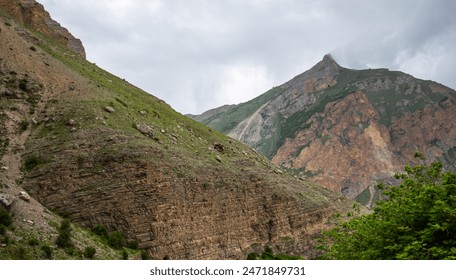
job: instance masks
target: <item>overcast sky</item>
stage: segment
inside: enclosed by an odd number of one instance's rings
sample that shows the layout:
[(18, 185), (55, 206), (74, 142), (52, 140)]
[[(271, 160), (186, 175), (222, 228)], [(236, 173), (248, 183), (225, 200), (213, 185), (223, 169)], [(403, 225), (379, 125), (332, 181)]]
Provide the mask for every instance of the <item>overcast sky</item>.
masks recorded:
[(249, 100), (309, 69), (328, 53), (342, 66), (355, 69), (383, 67), (406, 72), (419, 78), (437, 81), (456, 89), (456, 1), (450, 0), (415, 1), (411, 0), (354, 0), (334, 1), (276, 0), (59, 0), (38, 0), (50, 12), (52, 17), (83, 41), (88, 60), (160, 98), (182, 113), (197, 113), (226, 104), (235, 104)]

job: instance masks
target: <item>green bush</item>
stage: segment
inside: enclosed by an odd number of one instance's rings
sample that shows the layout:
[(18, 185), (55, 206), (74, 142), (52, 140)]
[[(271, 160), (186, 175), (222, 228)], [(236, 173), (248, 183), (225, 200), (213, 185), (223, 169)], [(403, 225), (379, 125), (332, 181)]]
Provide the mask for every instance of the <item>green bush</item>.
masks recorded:
[(96, 253), (96, 249), (94, 247), (90, 246), (89, 246), (85, 248), (83, 253), (84, 257), (88, 258), (89, 259), (93, 259), (93, 257), (94, 257)]
[(19, 88), (24, 91), (28, 90), (27, 89), (27, 81), (26, 79), (23, 79), (19, 80)]
[(43, 245), (41, 248), (41, 249), (43, 252), (45, 256), (45, 258), (50, 259), (52, 258), (53, 250), (50, 246), (46, 245)]
[(249, 253), (247, 257), (247, 260), (257, 260), (258, 256), (256, 253)]
[(65, 219), (63, 219), (60, 226), (59, 230), (59, 234), (56, 241), (56, 245), (60, 248), (72, 248), (73, 244), (71, 240), (71, 226), (69, 220)]
[(59, 234), (56, 240), (56, 245), (60, 248), (67, 248), (72, 247), (72, 245), (71, 236), (69, 232), (63, 231), (59, 231)]
[(26, 131), (29, 125), (29, 122), (27, 121), (21, 121), (19, 124), (19, 131), (22, 132)]
[(128, 260), (128, 253), (125, 249), (123, 250), (122, 251), (122, 255), (121, 256), (123, 260)]
[(39, 245), (39, 241), (35, 238), (33, 237), (29, 239), (27, 243), (27, 244), (31, 246), (35, 246)]
[(141, 259), (144, 260), (148, 260), (149, 258), (149, 256), (146, 250), (142, 250), (140, 251), (141, 255)]
[(12, 223), (13, 221), (9, 212), (2, 207), (0, 205), (0, 225), (3, 225), (5, 227), (9, 227)]
[(108, 237), (108, 232), (105, 226), (98, 224), (92, 228), (92, 232), (101, 237), (107, 240), (109, 236)]
[(45, 163), (45, 161), (39, 157), (33, 155), (25, 159), (23, 166), (26, 171), (30, 171), (40, 165)]
[[(322, 258), (331, 259), (456, 259), (456, 174), (452, 172), (443, 172), (441, 162), (435, 162), (429, 165), (406, 166), (405, 173), (395, 175), (402, 182), (397, 186), (389, 186), (379, 185), (387, 199), (377, 203), (372, 214), (357, 217), (348, 222), (342, 223), (334, 229), (325, 233), (325, 237), (320, 244), (325, 253)], [(416, 155), (424, 160), (421, 155)]]
[(121, 249), (125, 244), (125, 239), (123, 233), (122, 233), (118, 231), (113, 231), (109, 236), (108, 240), (108, 244), (112, 247), (116, 249)]
[(137, 250), (138, 250), (139, 244), (138, 240), (132, 240), (134, 241), (130, 241), (126, 243), (126, 247), (130, 249)]

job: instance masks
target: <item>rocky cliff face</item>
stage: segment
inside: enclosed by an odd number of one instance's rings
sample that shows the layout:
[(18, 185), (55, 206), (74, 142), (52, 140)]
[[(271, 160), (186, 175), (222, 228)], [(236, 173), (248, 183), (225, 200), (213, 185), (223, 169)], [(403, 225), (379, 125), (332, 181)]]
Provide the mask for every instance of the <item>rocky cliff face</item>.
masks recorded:
[(81, 41), (73, 36), (66, 28), (62, 27), (59, 23), (52, 19), (48, 12), (44, 8), (43, 6), (34, 0), (0, 0), (0, 9), (13, 17), (15, 21), (23, 25), (30, 27), (35, 30), (55, 39), (59, 42), (75, 52), (85, 58), (85, 50)]
[(413, 162), (414, 151), (422, 151), (429, 160), (441, 160), (447, 168), (453, 168), (456, 160), (456, 109), (455, 105), (456, 91), (434, 82), (419, 80), (404, 73), (384, 69), (352, 70), (341, 67), (328, 55), (311, 69), (280, 86), (249, 102), (233, 107), (228, 110), (200, 121), (248, 144), (267, 156), (274, 162), (294, 173), (342, 193), (347, 197), (369, 204), (376, 194), (373, 187), (378, 181), (389, 180), (394, 173), (402, 170), (405, 165)]
[[(30, 41), (23, 39), (32, 36), (27, 29), (8, 20), (0, 20), (0, 82), (0, 151), (1, 161), (0, 180), (9, 183), (8, 190), (24, 190), (48, 208), (89, 229), (98, 224), (104, 225), (109, 231), (121, 230), (130, 241), (137, 240), (140, 248), (146, 250), (153, 259), (244, 259), (248, 253), (260, 250), (267, 244), (279, 253), (291, 253), (311, 257), (315, 253), (313, 242), (322, 229), (327, 228), (330, 217), (351, 207), (351, 203), (340, 195), (291, 176), (244, 144), (231, 139), (176, 112), (163, 102), (77, 56), (67, 55), (66, 50), (54, 46), (47, 40)], [(15, 225), (19, 227), (22, 222), (16, 218)], [(37, 214), (36, 220), (47, 213)]]

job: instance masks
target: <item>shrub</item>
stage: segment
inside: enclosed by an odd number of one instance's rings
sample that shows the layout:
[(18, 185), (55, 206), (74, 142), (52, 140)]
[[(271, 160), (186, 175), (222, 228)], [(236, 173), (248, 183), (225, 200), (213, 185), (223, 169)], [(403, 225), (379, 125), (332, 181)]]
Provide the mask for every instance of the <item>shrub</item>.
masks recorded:
[(19, 80), (19, 88), (24, 91), (28, 90), (27, 89), (27, 81), (26, 79), (23, 79)]
[(96, 249), (94, 247), (90, 246), (89, 246), (87, 247), (86, 247), (83, 253), (83, 254), (86, 258), (93, 259), (93, 258), (96, 253)]
[(53, 249), (49, 246), (47, 245), (43, 245), (41, 248), (41, 249), (43, 252), (45, 256), (45, 258), (50, 259), (52, 258)]
[(124, 260), (128, 260), (128, 253), (125, 249), (123, 250), (122, 251), (122, 259)]
[(130, 249), (137, 250), (138, 250), (139, 243), (138, 240), (132, 240), (134, 241), (130, 241), (126, 243), (126, 247)]
[(62, 231), (66, 231), (71, 232), (71, 225), (69, 220), (65, 219), (64, 218), (61, 222), (60, 229)]
[(144, 260), (148, 260), (149, 258), (149, 256), (146, 250), (142, 250), (140, 251), (141, 255), (141, 259)]
[(23, 165), (25, 170), (28, 171), (30, 171), (40, 165), (46, 162), (42, 159), (36, 156), (32, 155), (26, 159), (25, 160)]
[(0, 225), (7, 227), (11, 225), (13, 221), (12, 220), (10, 213), (2, 207), (0, 205)]
[(249, 253), (247, 257), (247, 260), (257, 260), (258, 255), (255, 253)]
[(108, 232), (105, 226), (101, 225), (102, 224), (97, 224), (92, 228), (92, 232), (101, 237), (107, 240), (108, 238)]
[(56, 245), (60, 248), (67, 248), (72, 247), (72, 245), (71, 236), (69, 232), (65, 231), (59, 231), (59, 234), (56, 241)]
[(29, 239), (27, 243), (29, 244), (27, 245), (34, 246), (35, 246), (39, 244), (39, 242), (36, 238), (32, 237), (33, 238)]
[(26, 131), (29, 125), (29, 122), (27, 121), (21, 121), (19, 124), (19, 130), (22, 132)]
[(125, 240), (124, 236), (121, 232), (117, 231), (113, 231), (109, 236), (108, 240), (108, 244), (112, 247), (116, 249), (121, 249), (125, 244)]
[(65, 219), (61, 221), (61, 224), (59, 230), (59, 234), (56, 241), (56, 245), (60, 248), (72, 248), (73, 246), (71, 239), (71, 226), (69, 220)]

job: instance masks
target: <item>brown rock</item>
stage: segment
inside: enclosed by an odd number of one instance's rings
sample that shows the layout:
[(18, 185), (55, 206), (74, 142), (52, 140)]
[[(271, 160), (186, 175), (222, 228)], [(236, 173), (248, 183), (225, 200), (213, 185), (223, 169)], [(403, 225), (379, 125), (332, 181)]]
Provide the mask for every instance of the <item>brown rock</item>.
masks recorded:
[(137, 124), (136, 127), (138, 131), (139, 131), (145, 135), (152, 136), (153, 132), (153, 128), (150, 126), (143, 123), (139, 124)]
[(22, 191), (21, 191), (18, 196), (19, 198), (27, 202), (31, 201), (30, 200), (30, 197), (26, 192)]
[(45, 10), (43, 6), (34, 0), (0, 0), (0, 9), (11, 15), (19, 23), (30, 26), (40, 32), (57, 40), (64, 45), (78, 54), (82, 57), (86, 58), (85, 50), (81, 41), (73, 36), (67, 29), (63, 27), (57, 22), (50, 17), (49, 13)]

